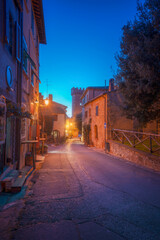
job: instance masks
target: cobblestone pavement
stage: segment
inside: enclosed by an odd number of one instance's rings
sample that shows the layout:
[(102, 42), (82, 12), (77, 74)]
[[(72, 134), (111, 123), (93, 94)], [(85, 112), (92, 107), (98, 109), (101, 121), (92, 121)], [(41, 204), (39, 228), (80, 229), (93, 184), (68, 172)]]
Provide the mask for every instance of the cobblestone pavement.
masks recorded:
[(138, 240), (142, 239), (147, 240), (160, 240), (160, 191), (158, 190), (160, 185), (160, 174), (138, 167), (123, 160), (94, 151), (76, 142), (56, 149), (50, 148), (50, 152), (47, 157), (41, 169), (36, 172), (29, 185), (27, 193), (23, 203), (21, 203), (21, 209), (15, 219), (15, 224), (8, 229), (8, 235), (2, 235), (2, 239), (29, 240), (27, 239), (42, 240), (108, 240), (133, 239)]

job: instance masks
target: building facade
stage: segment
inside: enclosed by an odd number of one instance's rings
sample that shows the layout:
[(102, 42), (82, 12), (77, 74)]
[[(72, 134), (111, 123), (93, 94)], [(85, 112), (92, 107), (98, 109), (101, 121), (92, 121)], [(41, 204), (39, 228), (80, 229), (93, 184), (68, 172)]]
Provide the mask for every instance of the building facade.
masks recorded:
[[(82, 115), (83, 140), (86, 141), (86, 137), (85, 134), (88, 134), (88, 141), (87, 143), (98, 148), (104, 149), (106, 141), (111, 138), (111, 129), (116, 128), (131, 130), (133, 129), (133, 121), (129, 120), (124, 116), (122, 114), (120, 108), (122, 101), (122, 97), (115, 88), (113, 84), (113, 80), (111, 78), (109, 87), (103, 88), (101, 90), (95, 87), (88, 87), (82, 97), (83, 106)], [(93, 93), (93, 89), (95, 91), (96, 97)], [(88, 128), (88, 132), (87, 129), (85, 129)]]
[(49, 137), (52, 136), (55, 142), (56, 141), (57, 141), (64, 137), (65, 137), (66, 118), (67, 117), (66, 113), (67, 109), (67, 106), (64, 105), (57, 102), (53, 101), (53, 97), (52, 94), (49, 94), (48, 105), (46, 106), (44, 102), (43, 96), (44, 95), (40, 94), (40, 104), (39, 113), (41, 121), (40, 120), (41, 127), (41, 131), (42, 133), (46, 132)]
[(0, 77), (0, 153), (0, 169), (1, 173), (9, 166), (15, 169), (19, 169), (25, 166), (25, 154), (28, 149), (28, 145), (22, 144), (21, 143), (29, 139), (34, 139), (37, 137), (38, 117), (39, 86), (40, 81), (39, 78), (39, 43), (45, 44), (46, 42), (44, 23), (42, 0), (2, 0), (0, 3)]
[(79, 88), (74, 88), (74, 86), (71, 90), (72, 102), (72, 117), (75, 118), (77, 114), (81, 113), (82, 111), (81, 101), (81, 97), (84, 92), (84, 87), (83, 89)]

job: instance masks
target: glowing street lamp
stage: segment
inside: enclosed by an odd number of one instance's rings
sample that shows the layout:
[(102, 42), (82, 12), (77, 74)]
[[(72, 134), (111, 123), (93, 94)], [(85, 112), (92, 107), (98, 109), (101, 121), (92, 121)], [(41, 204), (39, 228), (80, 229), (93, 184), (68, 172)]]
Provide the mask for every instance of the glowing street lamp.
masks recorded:
[(47, 106), (49, 104), (49, 100), (47, 99), (45, 99), (45, 105)]

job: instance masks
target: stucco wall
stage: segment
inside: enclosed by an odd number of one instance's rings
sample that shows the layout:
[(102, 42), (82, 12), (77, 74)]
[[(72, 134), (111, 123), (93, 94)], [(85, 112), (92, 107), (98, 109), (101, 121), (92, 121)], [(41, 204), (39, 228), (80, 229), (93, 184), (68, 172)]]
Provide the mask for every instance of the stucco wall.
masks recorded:
[[(105, 131), (106, 131), (106, 140), (111, 138), (111, 129), (115, 128), (122, 129), (133, 130), (133, 121), (130, 120), (125, 117), (122, 113), (120, 106), (121, 102), (121, 98), (119, 94), (117, 92), (113, 92), (109, 93), (108, 91), (108, 93), (86, 104), (83, 110), (83, 125), (86, 124), (90, 124), (91, 128), (90, 139), (90, 143), (99, 148), (104, 148), (105, 136)], [(98, 129), (98, 140), (95, 136), (95, 125), (97, 125)], [(98, 116), (96, 116), (96, 106), (98, 106)], [(106, 130), (105, 130), (104, 126), (105, 120), (106, 122)], [(86, 118), (85, 114), (86, 110), (88, 112)], [(91, 116), (89, 116), (89, 111), (91, 111)], [(106, 108), (105, 105), (105, 100), (106, 102)], [(105, 116), (106, 113), (106, 118)]]
[(64, 136), (65, 134), (65, 114), (58, 114), (57, 119), (57, 121), (54, 121), (53, 130), (58, 130), (60, 133), (60, 137)]
[[(104, 146), (104, 99), (105, 98), (101, 97), (91, 102), (85, 106), (85, 113), (86, 111), (88, 112), (87, 117), (84, 117), (84, 124), (89, 124), (89, 122), (91, 127), (90, 138), (90, 143), (99, 148), (103, 148)], [(96, 138), (95, 129), (95, 125), (97, 125), (98, 131), (98, 138)], [(98, 116), (96, 116), (96, 106), (98, 106)], [(91, 109), (91, 116), (89, 116), (89, 109)]]

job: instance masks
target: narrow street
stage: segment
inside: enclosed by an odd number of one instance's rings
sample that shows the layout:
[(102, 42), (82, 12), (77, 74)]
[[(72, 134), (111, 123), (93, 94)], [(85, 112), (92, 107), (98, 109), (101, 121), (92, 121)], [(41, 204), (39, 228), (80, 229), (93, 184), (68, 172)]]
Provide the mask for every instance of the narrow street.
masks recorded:
[(24, 205), (17, 219), (16, 229), (12, 229), (12, 239), (18, 240), (22, 239), (47, 240), (51, 239), (56, 240), (108, 240), (133, 239), (138, 240), (142, 239), (147, 240), (160, 240), (160, 193), (159, 189), (160, 183), (160, 174), (136, 166), (121, 159), (116, 158), (86, 147), (79, 142), (70, 140), (72, 141), (61, 147), (50, 147), (48, 154), (41, 169), (37, 171), (32, 179), (24, 201)]

